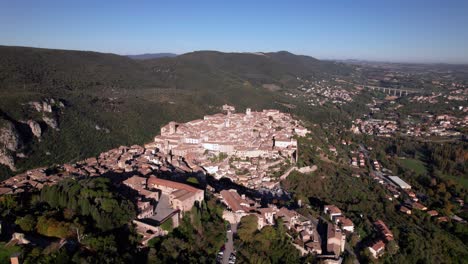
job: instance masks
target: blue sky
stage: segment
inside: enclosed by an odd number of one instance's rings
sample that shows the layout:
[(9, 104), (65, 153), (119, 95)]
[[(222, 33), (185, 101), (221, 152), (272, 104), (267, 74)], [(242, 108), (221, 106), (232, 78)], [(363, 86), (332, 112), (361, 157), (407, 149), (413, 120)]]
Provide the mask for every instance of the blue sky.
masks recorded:
[(253, 1), (194, 0), (148, 1), (118, 1), (84, 0), (78, 1), (28, 0), (0, 0), (0, 45), (11, 45), (66, 49), (89, 50), (122, 54), (133, 54), (163, 52), (183, 53), (198, 50), (215, 50), (231, 52), (245, 52), (286, 50), (294, 53), (308, 55), (324, 59), (358, 59), (415, 62), (433, 62), (468, 63), (468, 1), (398, 0), (357, 0)]

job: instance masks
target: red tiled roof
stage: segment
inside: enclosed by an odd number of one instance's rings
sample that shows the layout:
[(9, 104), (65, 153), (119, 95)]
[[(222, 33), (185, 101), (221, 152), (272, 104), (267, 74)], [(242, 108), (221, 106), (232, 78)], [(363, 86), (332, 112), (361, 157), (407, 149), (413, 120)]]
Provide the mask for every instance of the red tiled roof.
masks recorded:
[(287, 209), (286, 207), (282, 207), (278, 212), (277, 215), (281, 217), (283, 216), (287, 216), (289, 218), (293, 218), (296, 214), (296, 212), (292, 210)]
[(351, 220), (350, 219), (343, 216), (341, 216), (337, 218), (337, 220), (343, 227), (350, 226), (354, 226)]
[(220, 193), (228, 207), (230, 207), (232, 211), (236, 212), (239, 211), (246, 211), (244, 207), (241, 204), (241, 200), (242, 200), (238, 193), (234, 191), (224, 190), (223, 189)]
[(383, 248), (385, 248), (385, 244), (382, 240), (378, 240), (380, 241), (375, 242), (371, 247), (373, 250), (378, 251)]
[(330, 214), (341, 214), (341, 211), (337, 206), (333, 205), (327, 205), (324, 207), (328, 209), (326, 210), (328, 210)]
[(168, 180), (161, 179), (154, 176), (151, 176), (147, 181), (147, 185), (151, 187), (154, 185), (160, 185), (168, 187), (174, 189), (181, 189), (186, 190), (190, 192), (194, 192), (201, 191), (201, 190), (186, 184), (181, 183)]
[(382, 220), (377, 220), (374, 224), (380, 232), (384, 235), (387, 240), (393, 240), (393, 234), (390, 230)]
[(416, 202), (412, 204), (412, 207), (419, 210), (426, 210), (427, 208), (423, 205), (417, 202)]
[(435, 210), (431, 210), (427, 212), (430, 216), (437, 216), (439, 213)]

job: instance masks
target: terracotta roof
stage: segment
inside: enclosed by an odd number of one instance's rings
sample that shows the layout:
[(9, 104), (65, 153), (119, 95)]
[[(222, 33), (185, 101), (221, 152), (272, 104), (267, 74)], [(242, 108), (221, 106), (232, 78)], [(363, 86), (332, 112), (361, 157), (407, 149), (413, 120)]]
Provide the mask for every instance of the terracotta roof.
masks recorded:
[(416, 202), (412, 204), (412, 206), (414, 209), (423, 210), (428, 210), (426, 209), (428, 208), (423, 205), (417, 202)]
[(147, 181), (147, 185), (151, 187), (154, 185), (160, 185), (174, 189), (181, 189), (186, 190), (190, 192), (192, 192), (203, 191), (201, 190), (186, 184), (181, 183), (168, 180), (161, 179), (154, 176), (150, 176), (150, 177)]
[(374, 224), (380, 232), (384, 235), (387, 240), (393, 240), (393, 234), (390, 230), (382, 220), (377, 220)]
[(316, 241), (311, 241), (313, 242), (309, 242), (305, 244), (305, 248), (306, 247), (313, 250), (320, 250), (321, 252), (321, 247), (320, 243)]
[(378, 251), (385, 248), (385, 244), (382, 240), (378, 240), (380, 241), (375, 242), (371, 247), (373, 250)]
[(445, 216), (440, 216), (442, 217), (438, 217), (437, 220), (439, 223), (442, 222), (448, 222), (450, 220), (449, 217)]
[(407, 213), (409, 210), (410, 212), (412, 211), (408, 208), (404, 206), (401, 206), (400, 209), (401, 212)]
[(193, 196), (194, 194), (195, 193), (186, 190), (180, 189), (176, 191), (175, 190), (172, 194), (171, 192), (171, 197), (173, 197), (173, 199), (177, 199), (178, 200), (183, 201)]
[(7, 194), (7, 193), (11, 193), (12, 191), (12, 189), (10, 188), (5, 187), (1, 187), (0, 190), (0, 195)]
[(336, 222), (342, 223), (340, 224), (344, 227), (349, 226), (354, 226), (352, 221), (350, 219), (343, 216), (341, 216), (336, 219), (338, 221)]
[(339, 255), (341, 250), (341, 241), (342, 235), (341, 230), (334, 225), (332, 224), (328, 224), (327, 231), (327, 251), (331, 253), (332, 251), (335, 255)]
[(135, 175), (125, 180), (123, 183), (127, 185), (132, 185), (136, 187), (138, 185), (145, 185), (147, 179), (146, 178)]
[(437, 216), (439, 213), (435, 210), (431, 210), (427, 212), (430, 216)]
[(328, 210), (330, 214), (341, 214), (341, 210), (336, 206), (334, 205), (327, 205), (325, 206), (326, 210)]
[(282, 207), (278, 212), (277, 214), (279, 217), (286, 216), (290, 218), (292, 218), (296, 216), (296, 212), (292, 210), (287, 209), (286, 207)]
[(231, 208), (231, 210), (235, 212), (240, 211), (247, 211), (245, 207), (241, 205), (242, 201), (242, 199), (236, 191), (232, 190), (222, 190), (220, 193), (223, 199), (229, 208)]

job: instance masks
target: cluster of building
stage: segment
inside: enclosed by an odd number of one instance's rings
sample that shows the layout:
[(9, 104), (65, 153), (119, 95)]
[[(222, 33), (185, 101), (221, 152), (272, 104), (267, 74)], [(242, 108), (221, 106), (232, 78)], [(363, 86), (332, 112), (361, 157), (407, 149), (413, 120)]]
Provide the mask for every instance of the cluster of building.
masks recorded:
[[(184, 124), (170, 123), (161, 129), (161, 135), (156, 137), (154, 142), (147, 144), (143, 147), (136, 145), (129, 147), (124, 146), (101, 153), (98, 157), (94, 157), (72, 164), (66, 164), (52, 168), (42, 168), (34, 169), (10, 178), (0, 183), (0, 194), (18, 193), (32, 189), (40, 189), (45, 185), (52, 185), (65, 178), (80, 176), (93, 177), (109, 173), (137, 172), (143, 176), (156, 172), (176, 174), (181, 173), (209, 173), (217, 177), (228, 177), (235, 181), (250, 187), (272, 187), (271, 179), (267, 172), (279, 170), (280, 164), (287, 159), (295, 160), (297, 153), (297, 142), (294, 136), (305, 136), (308, 131), (288, 114), (281, 113), (277, 110), (265, 110), (261, 112), (254, 112), (248, 109), (245, 114), (233, 113), (234, 107), (225, 105), (226, 115), (220, 114), (205, 116), (203, 120), (195, 120)], [(236, 159), (217, 158), (223, 154)]]
[(328, 223), (327, 230), (327, 252), (333, 254), (337, 259), (344, 250), (346, 241), (346, 233), (354, 233), (354, 225), (352, 221), (348, 218), (343, 215), (341, 211), (337, 206), (333, 205), (324, 205), (324, 214), (326, 214), (333, 223)]
[(42, 189), (46, 185), (53, 185), (60, 181), (62, 177), (67, 177), (63, 175), (48, 175), (46, 172), (46, 168), (39, 168), (37, 169), (31, 170), (25, 173), (19, 174), (4, 181), (0, 183), (0, 195), (9, 194), (15, 194), (25, 192), (36, 189)]
[(460, 89), (451, 90), (447, 96), (446, 94), (446, 97), (448, 100), (466, 102), (468, 99), (468, 89), (464, 88)]
[(254, 215), (257, 219), (257, 226), (259, 230), (266, 226), (275, 224), (277, 219), (281, 219), (286, 228), (299, 234), (299, 239), (297, 247), (305, 254), (308, 253), (320, 254), (322, 253), (320, 236), (318, 234), (316, 225), (313, 224), (312, 221), (293, 210), (288, 209), (285, 207), (279, 208), (276, 206), (271, 204), (267, 207), (261, 208), (258, 202), (252, 200), (244, 195), (239, 195), (237, 191), (233, 189), (229, 190), (224, 190), (219, 193), (218, 197), (227, 208), (223, 213), (223, 218), (231, 223), (236, 223), (240, 222), (241, 218), (248, 215)]
[[(153, 175), (161, 175), (168, 174), (173, 178), (189, 173), (196, 175), (207, 173), (204, 169), (195, 165), (190, 166), (180, 157), (176, 157), (159, 152), (153, 147), (143, 147), (135, 145), (130, 147), (123, 146), (102, 153), (97, 157), (89, 158), (74, 164), (66, 164), (52, 168), (42, 168), (30, 170), (12, 177), (0, 183), (0, 195), (21, 193), (27, 191), (39, 190), (48, 185), (53, 185), (62, 180), (69, 178), (96, 177), (104, 175), (114, 176), (123, 175), (128, 172), (135, 174), (121, 183), (129, 188), (129, 192), (133, 190), (132, 196), (137, 206), (138, 214), (133, 223), (137, 225), (137, 229), (144, 238), (143, 243), (155, 236), (164, 235), (168, 232), (158, 227), (171, 218), (173, 227), (177, 227), (179, 220), (183, 213), (191, 210), (194, 205), (204, 200), (204, 191), (182, 183), (158, 178)], [(153, 219), (152, 224), (143, 221), (142, 219)]]
[(468, 127), (468, 116), (464, 116), (463, 118), (458, 118), (454, 116), (446, 114), (440, 115), (435, 116), (431, 114), (426, 114), (421, 116), (422, 122), (415, 124), (410, 124), (409, 121), (406, 125), (405, 129), (402, 129), (406, 135), (419, 137), (420, 136), (458, 136), (462, 134), (456, 129)]
[(468, 90), (466, 89), (456, 89), (446, 93), (433, 93), (429, 95), (421, 95), (415, 96), (410, 99), (410, 102), (425, 103), (434, 104), (439, 103), (439, 101), (446, 103), (450, 101), (456, 101), (465, 102), (468, 98)]
[(392, 120), (371, 119), (365, 120), (359, 119), (355, 119), (351, 128), (352, 132), (356, 134), (363, 134), (380, 136), (389, 137), (393, 135), (398, 130), (398, 126), (396, 121)]
[(372, 163), (372, 167), (373, 165), (374, 170), (379, 171), (381, 171), (381, 165), (377, 160), (373, 160)]
[(304, 136), (309, 132), (288, 114), (282, 113), (277, 110), (264, 110), (260, 112), (251, 111), (248, 107), (245, 113), (234, 113), (235, 107), (224, 104), (223, 108), (228, 114), (207, 115), (203, 118), (185, 123), (178, 123), (172, 122), (161, 128), (161, 135), (155, 137), (153, 142), (147, 145), (155, 148), (166, 155), (183, 157), (184, 162), (191, 168), (193, 164), (202, 167), (216, 178), (226, 177), (237, 183), (256, 189), (263, 187), (272, 188), (278, 180), (271, 177), (270, 173), (280, 169), (281, 163), (288, 161), (295, 162), (298, 150), (296, 136)]
[(358, 155), (358, 157), (354, 156), (352, 156), (351, 161), (351, 165), (355, 167), (361, 167), (361, 168), (365, 167), (365, 158), (363, 153), (361, 152), (359, 152)]
[[(336, 80), (332, 81), (322, 80), (313, 81), (307, 80), (297, 77), (297, 80), (302, 83), (296, 89), (302, 92), (301, 97), (305, 98), (309, 105), (313, 106), (322, 105), (328, 102), (340, 105), (351, 102), (353, 101), (353, 97), (358, 93), (358, 90), (352, 89), (344, 89), (341, 84), (347, 82), (342, 80)], [(297, 94), (290, 93), (291, 96), (295, 97)]]
[(425, 103), (434, 104), (438, 103), (438, 97), (440, 97), (443, 95), (440, 93), (438, 94), (427, 95), (423, 95), (413, 96), (410, 100), (410, 102), (415, 103)]
[(397, 132), (400, 132), (405, 135), (418, 137), (431, 136), (458, 136), (462, 134), (458, 130), (461, 128), (466, 128), (468, 125), (468, 116), (458, 118), (454, 116), (445, 114), (436, 116), (429, 114), (425, 114), (419, 118), (422, 120), (416, 122), (412, 121), (411, 116), (407, 117), (410, 119), (402, 121), (399, 126), (395, 120), (367, 119), (369, 120), (356, 119), (351, 127), (351, 131), (356, 134), (363, 134), (390, 137)]
[(411, 186), (402, 180), (397, 176), (392, 176), (392, 172), (384, 167), (380, 170), (380, 165), (377, 161), (377, 164), (376, 168), (379, 168), (379, 170), (374, 171), (370, 173), (371, 178), (384, 186), (391, 195), (386, 196), (390, 200), (392, 200), (401, 197), (401, 191), (407, 191), (411, 189)]
[[(223, 109), (228, 113), (206, 116), (201, 120), (196, 120), (183, 124), (172, 122), (161, 128), (161, 135), (155, 137), (154, 141), (142, 147), (137, 145), (129, 147), (122, 146), (78, 162), (47, 168), (34, 169), (12, 177), (0, 183), (0, 194), (11, 194), (41, 189), (46, 185), (52, 185), (68, 178), (95, 177), (105, 175), (120, 178), (124, 175), (134, 175), (120, 180), (120, 186), (134, 198), (138, 211), (137, 218), (133, 221), (143, 238), (143, 244), (153, 237), (168, 234), (159, 226), (171, 218), (173, 227), (176, 227), (182, 214), (192, 209), (194, 205), (203, 201), (204, 191), (185, 184), (156, 177), (166, 175), (175, 180), (187, 174), (202, 176), (208, 173), (218, 178), (227, 177), (238, 183), (251, 187), (272, 187), (274, 183), (268, 172), (279, 171), (282, 164), (287, 160), (295, 161), (297, 153), (297, 142), (294, 136), (305, 136), (308, 131), (289, 115), (275, 110), (264, 110), (258, 113), (247, 109), (245, 114), (234, 113), (235, 108), (224, 104)], [(306, 229), (306, 223), (299, 221), (295, 212), (272, 208), (259, 208), (250, 200), (233, 193), (223, 191), (221, 195), (234, 206), (233, 211), (240, 214), (254, 210), (258, 210), (259, 227), (274, 224), (273, 215), (277, 215), (286, 219), (289, 227)]]
[[(339, 208), (333, 205), (325, 205), (324, 212), (328, 217), (331, 223), (327, 223), (327, 229), (326, 234), (320, 234), (317, 228), (318, 219), (310, 219), (300, 214), (296, 210), (291, 210), (285, 207), (278, 208), (277, 206), (270, 204), (266, 207), (260, 207), (259, 203), (249, 198), (244, 195), (240, 195), (235, 189), (229, 190), (222, 190), (217, 196), (227, 208), (223, 213), (223, 218), (227, 221), (233, 224), (239, 223), (242, 217), (252, 215), (257, 218), (257, 228), (261, 229), (266, 226), (276, 224), (280, 218), (288, 231), (296, 237), (292, 243), (303, 255), (308, 254), (313, 254), (317, 255), (321, 258), (337, 261), (344, 250), (346, 241), (346, 234), (354, 233), (354, 225), (350, 219), (344, 216)], [(321, 243), (323, 239), (326, 239), (325, 243)]]
[(185, 212), (191, 211), (194, 206), (201, 203), (204, 199), (204, 190), (202, 190), (186, 184), (159, 178), (155, 176), (144, 177), (135, 175), (123, 181), (123, 184), (136, 193), (135, 198), (138, 212), (137, 217), (133, 222), (136, 226), (138, 231), (143, 237), (142, 244), (145, 245), (151, 239), (156, 236), (162, 236), (167, 234), (167, 230), (162, 229), (160, 226), (170, 219), (172, 223), (173, 228), (178, 227), (180, 219)]
[(202, 168), (192, 164), (189, 166), (179, 157), (170, 156), (157, 151), (155, 147), (144, 147), (135, 145), (130, 147), (123, 146), (102, 153), (97, 157), (90, 158), (71, 164), (65, 164), (50, 168), (39, 168), (30, 170), (12, 177), (0, 183), (0, 194), (9, 194), (22, 192), (37, 189), (41, 189), (46, 185), (53, 185), (64, 179), (72, 177), (95, 177), (106, 174), (119, 174), (129, 172), (136, 172), (142, 175), (148, 175), (154, 173), (161, 173), (168, 172), (175, 175), (179, 173), (203, 173), (207, 172)]
[(398, 176), (392, 176), (390, 170), (384, 168), (380, 171), (375, 171), (371, 173), (372, 178), (377, 181), (381, 184), (392, 194), (386, 197), (390, 200), (393, 200), (398, 198), (402, 198), (402, 202), (399, 206), (399, 212), (410, 215), (412, 214), (412, 210), (425, 211), (432, 217), (435, 217), (438, 223), (444, 222), (448, 222), (450, 218), (446, 216), (439, 216), (439, 214), (436, 210), (432, 210), (426, 211), (429, 209), (423, 204), (422, 204), (419, 198), (420, 196), (413, 191), (411, 185), (407, 183)]

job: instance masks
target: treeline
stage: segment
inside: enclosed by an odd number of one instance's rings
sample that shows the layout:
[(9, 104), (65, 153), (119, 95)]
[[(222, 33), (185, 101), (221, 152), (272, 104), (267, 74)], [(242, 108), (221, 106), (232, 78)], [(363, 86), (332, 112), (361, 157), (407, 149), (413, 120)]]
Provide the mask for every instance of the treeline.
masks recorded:
[(96, 228), (100, 230), (105, 231), (119, 227), (129, 222), (134, 218), (136, 214), (134, 204), (118, 195), (116, 191), (110, 189), (110, 180), (106, 178), (100, 177), (99, 178), (82, 180), (78, 182), (73, 180), (65, 180), (56, 185), (48, 187), (44, 187), (41, 191), (40, 200), (47, 203), (51, 208), (60, 209), (68, 209), (73, 211), (77, 214), (84, 216), (89, 216), (93, 221)]
[(456, 144), (446, 143), (448, 144), (426, 145), (429, 153), (430, 165), (444, 173), (462, 177), (466, 177), (468, 172), (467, 170), (468, 158), (468, 144), (460, 142)]

